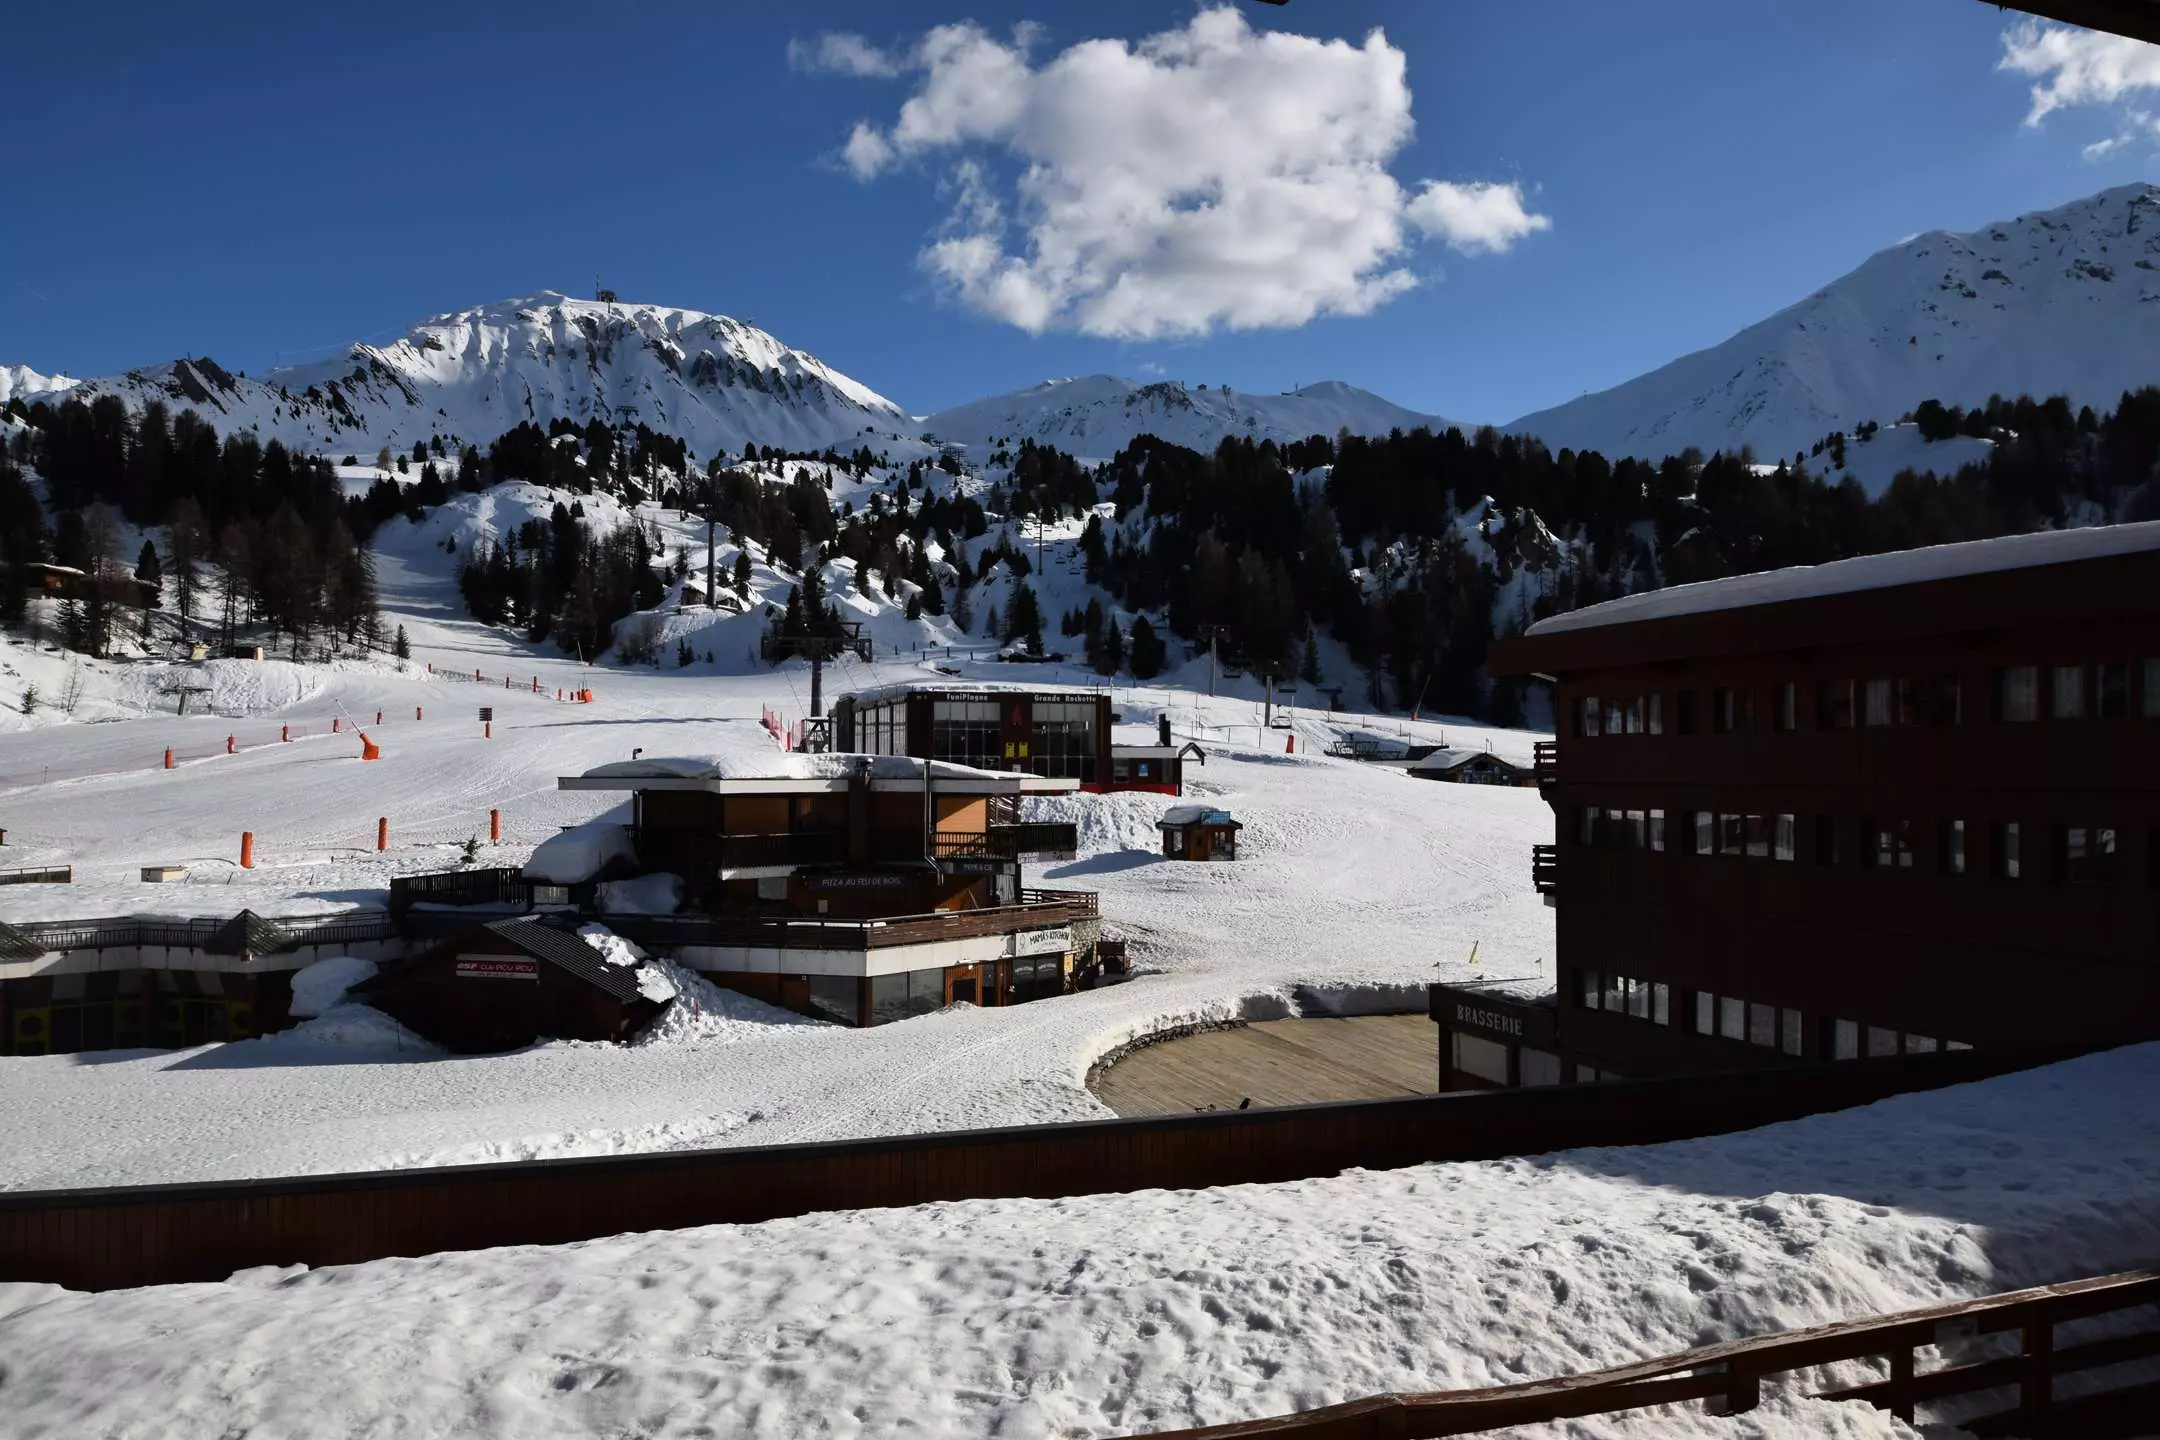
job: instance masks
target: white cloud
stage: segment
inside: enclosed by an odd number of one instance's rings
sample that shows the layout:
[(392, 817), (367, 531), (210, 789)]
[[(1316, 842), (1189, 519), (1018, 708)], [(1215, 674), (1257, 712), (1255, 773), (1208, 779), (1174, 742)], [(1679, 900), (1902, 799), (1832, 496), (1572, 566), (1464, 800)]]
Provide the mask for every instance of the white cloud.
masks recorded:
[(859, 77), (891, 77), (902, 73), (901, 61), (872, 44), (859, 34), (837, 32), (820, 35), (815, 41), (789, 40), (787, 56), (790, 66), (798, 70), (835, 73)]
[(2160, 47), (2114, 35), (2028, 20), (2003, 32), (2004, 53), (1997, 68), (2034, 77), (2036, 82), (2030, 89), (2031, 105), (2024, 123), (2034, 127), (2053, 111), (2074, 105), (2115, 103), (2141, 90), (2160, 90)]
[(1235, 8), (1203, 9), (1185, 26), (1136, 41), (1084, 41), (1035, 65), (1029, 56), (1040, 34), (1023, 27), (1004, 40), (971, 23), (932, 29), (906, 58), (916, 85), (889, 125), (857, 124), (842, 157), (863, 180), (914, 162), (950, 157), (951, 218), (919, 257), (924, 269), (967, 306), (1031, 331), (1059, 328), (1134, 340), (1303, 324), (1321, 314), (1363, 315), (1418, 283), (1404, 262), (1416, 238), (1428, 235), (1465, 254), (1498, 253), (1548, 225), (1516, 183), (1423, 181), (1411, 195), (1388, 169), (1413, 132), (1404, 56), (1376, 30), (1360, 44), (1251, 29)]
[(1428, 181), (1405, 208), (1405, 215), (1416, 225), (1464, 254), (1501, 253), (1527, 235), (1550, 228), (1550, 218), (1527, 211), (1521, 187), (1516, 183), (1482, 182), (1459, 183)]
[(2085, 145), (2080, 153), (2088, 161), (2102, 160), (2115, 153), (2143, 143), (2160, 143), (2160, 120), (2150, 113), (2142, 110), (2126, 109), (2123, 116), (2123, 127), (2116, 135)]

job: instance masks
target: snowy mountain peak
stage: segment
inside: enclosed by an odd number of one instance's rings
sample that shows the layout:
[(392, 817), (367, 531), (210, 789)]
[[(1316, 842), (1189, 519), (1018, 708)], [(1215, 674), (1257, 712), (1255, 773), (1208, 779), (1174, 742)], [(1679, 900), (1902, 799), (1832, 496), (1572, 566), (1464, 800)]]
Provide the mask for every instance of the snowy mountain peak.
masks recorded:
[(1141, 381), (1102, 374), (1055, 380), (933, 414), (924, 421), (926, 431), (941, 440), (988, 448), (1031, 440), (1087, 458), (1108, 458), (1143, 433), (1200, 450), (1211, 450), (1227, 435), (1286, 444), (1318, 434), (1332, 436), (1342, 430), (1372, 435), (1421, 426), (1445, 430), (1453, 421), (1413, 411), (1341, 381), (1325, 381), (1279, 395), (1247, 395), (1227, 387), (1165, 379)]
[(483, 445), (521, 422), (639, 423), (684, 440), (692, 454), (708, 458), (754, 442), (792, 449), (847, 448), (866, 430), (912, 434), (913, 424), (900, 408), (866, 386), (756, 327), (726, 316), (667, 306), (579, 300), (553, 291), (429, 317), (388, 345), (355, 344), (336, 358), (240, 378), (205, 358), (183, 359), (77, 385), (74, 394), (86, 401), (110, 392), (137, 408), (153, 400), (196, 409), (221, 430), (247, 429), (313, 452), (401, 450), (435, 435)]
[(78, 382), (64, 375), (45, 375), (21, 365), (0, 365), (0, 406), (12, 399), (20, 399), (26, 404), (37, 398), (70, 388)]
[(1864, 420), (1892, 422), (1927, 398), (1971, 406), (1994, 394), (2068, 394), (2074, 402), (2109, 406), (2124, 390), (2160, 381), (2160, 187), (2136, 183), (1967, 232), (1933, 231), (1880, 251), (1846, 276), (1723, 342), (1611, 389), (1520, 418), (1508, 428), (1562, 446), (1657, 458), (1694, 445), (1706, 452), (1751, 445), (1763, 456), (1789, 455), (1834, 430), (1851, 430)]

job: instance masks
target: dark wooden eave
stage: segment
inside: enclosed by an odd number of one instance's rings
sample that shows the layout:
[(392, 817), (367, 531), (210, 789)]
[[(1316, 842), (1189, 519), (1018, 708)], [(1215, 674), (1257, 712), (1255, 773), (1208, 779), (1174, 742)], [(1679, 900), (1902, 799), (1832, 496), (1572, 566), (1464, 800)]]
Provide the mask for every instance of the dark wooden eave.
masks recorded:
[(2160, 43), (2160, 0), (2026, 0), (2013, 6), (1993, 5), (1997, 10), (2014, 10), (2063, 23), (2152, 43)]

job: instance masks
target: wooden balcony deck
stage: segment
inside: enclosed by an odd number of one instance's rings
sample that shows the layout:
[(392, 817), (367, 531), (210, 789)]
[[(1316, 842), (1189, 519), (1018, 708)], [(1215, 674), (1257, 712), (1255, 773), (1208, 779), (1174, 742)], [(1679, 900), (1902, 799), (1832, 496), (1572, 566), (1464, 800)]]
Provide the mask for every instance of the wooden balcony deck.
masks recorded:
[(1438, 1072), (1437, 1029), (1425, 1014), (1269, 1021), (1180, 1037), (1139, 1048), (1089, 1078), (1093, 1093), (1120, 1116), (1135, 1117), (1238, 1108), (1241, 1100), (1265, 1107), (1437, 1093)]

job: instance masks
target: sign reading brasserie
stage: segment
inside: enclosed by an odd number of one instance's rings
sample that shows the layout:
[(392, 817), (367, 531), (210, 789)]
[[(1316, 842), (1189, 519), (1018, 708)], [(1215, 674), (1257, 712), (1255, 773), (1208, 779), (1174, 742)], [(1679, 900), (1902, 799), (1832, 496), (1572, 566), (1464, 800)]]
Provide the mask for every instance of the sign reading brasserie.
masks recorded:
[(1554, 1043), (1555, 1019), (1551, 1005), (1522, 1001), (1437, 985), (1431, 987), (1430, 1017), (1444, 1027), (1548, 1049)]
[(459, 957), (455, 963), (455, 978), (538, 981), (538, 962), (532, 959), (492, 956)]
[(1518, 1038), (1522, 1035), (1523, 1026), (1520, 1018), (1457, 1001), (1454, 1007), (1455, 1018), (1458, 1024), (1505, 1034)]

